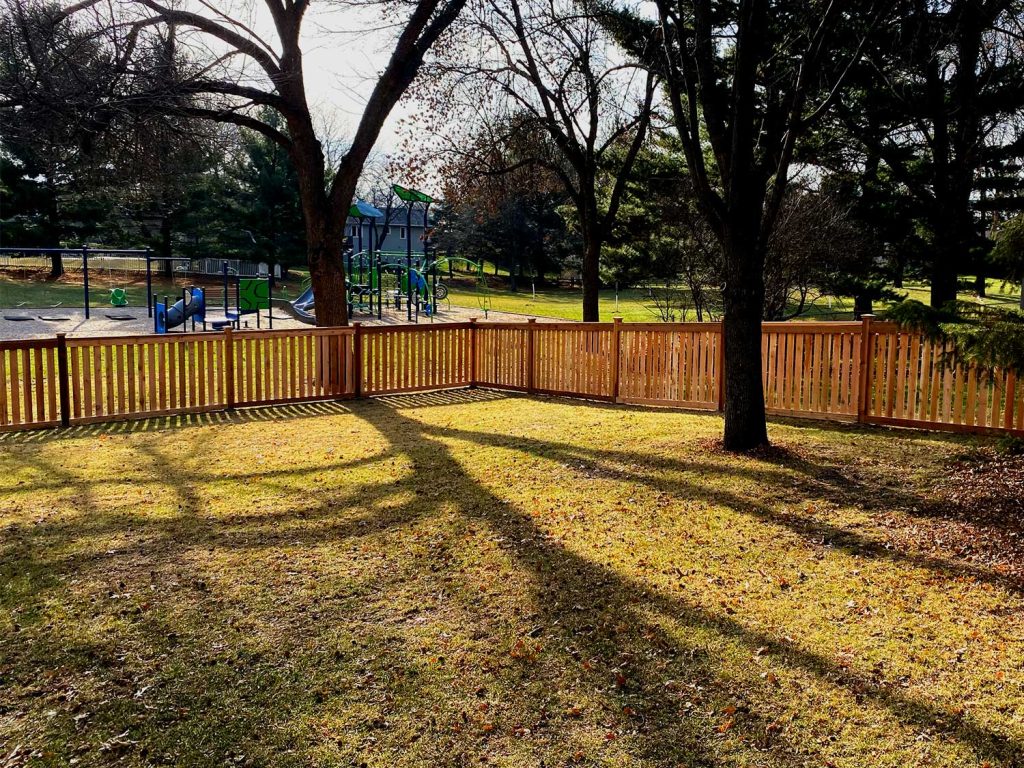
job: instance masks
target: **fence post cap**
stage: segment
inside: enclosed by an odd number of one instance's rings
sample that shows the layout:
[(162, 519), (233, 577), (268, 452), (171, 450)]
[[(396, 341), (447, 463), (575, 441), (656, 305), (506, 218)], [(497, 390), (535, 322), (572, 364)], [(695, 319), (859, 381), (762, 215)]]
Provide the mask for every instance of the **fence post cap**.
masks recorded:
[(620, 316), (616, 316), (614, 317), (613, 318), (613, 323), (620, 324), (622, 323), (622, 317)]
[(473, 317), (472, 316), (469, 320), (469, 322), (473, 324), (477, 323), (478, 319), (479, 318)]
[(528, 318), (527, 322), (530, 323), (535, 323), (537, 322), (536, 318)]
[(872, 313), (866, 313), (861, 315), (861, 319), (864, 320), (868, 320), (872, 319), (876, 317), (876, 315)]

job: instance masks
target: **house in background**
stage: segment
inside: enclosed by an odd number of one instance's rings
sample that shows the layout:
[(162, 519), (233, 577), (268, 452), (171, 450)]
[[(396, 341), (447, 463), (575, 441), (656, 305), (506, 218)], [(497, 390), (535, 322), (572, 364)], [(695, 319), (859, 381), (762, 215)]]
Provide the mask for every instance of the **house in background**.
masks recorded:
[(357, 218), (349, 216), (346, 221), (346, 235), (352, 248), (358, 251), (360, 247), (360, 227), (362, 231), (362, 249), (367, 250), (370, 246), (370, 230), (375, 225), (374, 243), (377, 250), (400, 253), (406, 253), (410, 239), (413, 254), (422, 254), (424, 247), (424, 220), (425, 212), (420, 206), (412, 211), (411, 226), (407, 226), (407, 215), (405, 206), (401, 205), (392, 210), (387, 224), (381, 219), (374, 220), (367, 218), (360, 222)]

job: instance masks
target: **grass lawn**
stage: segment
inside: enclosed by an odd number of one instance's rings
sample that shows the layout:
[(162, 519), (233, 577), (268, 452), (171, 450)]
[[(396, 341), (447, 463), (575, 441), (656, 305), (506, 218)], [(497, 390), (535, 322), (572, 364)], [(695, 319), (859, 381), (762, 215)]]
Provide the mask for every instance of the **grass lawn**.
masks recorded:
[[(559, 318), (570, 320), (582, 320), (582, 291), (559, 288), (546, 288), (533, 295), (527, 282), (522, 290), (516, 292), (491, 288), (488, 293), (491, 310)], [(655, 305), (644, 289), (625, 289), (620, 291), (617, 311), (614, 290), (603, 290), (600, 295), (600, 319), (607, 322), (619, 315), (627, 322), (653, 322), (661, 320)], [(799, 319), (806, 320), (839, 319), (852, 320), (853, 300), (848, 297), (834, 297), (830, 306), (827, 300), (821, 300), (809, 307)], [(1019, 307), (1020, 284), (1004, 284), (1002, 280), (988, 279), (988, 297), (982, 303), (1010, 307)], [(450, 291), (451, 304), (472, 308), (481, 307), (481, 292), (457, 282)], [(926, 284), (909, 283), (900, 291), (909, 297), (928, 303), (930, 290)], [(966, 301), (976, 301), (973, 291), (964, 291), (959, 297)], [(696, 313), (690, 312), (686, 319), (696, 321)], [(885, 306), (879, 305), (876, 310), (884, 312)]]
[[(485, 292), (477, 288), (473, 279), (456, 274), (454, 280), (442, 279), (450, 285), (450, 301), (453, 306), (479, 310), (480, 317), (484, 318), (484, 307), (494, 311), (578, 321), (582, 319), (582, 290), (550, 287), (533, 292), (527, 280), (520, 280), (521, 290), (515, 292), (494, 286)], [(82, 307), (83, 297), (80, 275), (70, 273), (58, 282), (47, 281), (40, 272), (31, 279), (17, 278), (11, 273), (0, 272), (0, 309), (11, 309), (22, 303), (29, 307), (49, 307), (59, 303), (68, 308)], [(654, 302), (643, 288), (620, 290), (617, 301), (613, 288), (600, 293), (600, 320), (607, 322), (619, 315), (626, 322), (655, 322), (661, 319)], [(144, 274), (131, 279), (124, 272), (97, 270), (90, 273), (91, 305), (95, 307), (109, 306), (109, 288), (127, 287), (130, 306), (144, 306), (146, 289)], [(834, 297), (830, 306), (827, 300), (821, 300), (808, 308), (799, 319), (808, 320), (833, 319), (852, 319), (853, 302), (850, 298)], [(990, 278), (986, 303), (1014, 307), (1019, 305), (1020, 287)], [(301, 293), (308, 271), (293, 268), (291, 279), (275, 282), (275, 296), (293, 299)], [(194, 282), (187, 279), (168, 280), (154, 277), (154, 290), (159, 296), (180, 294), (182, 288)], [(909, 283), (900, 291), (927, 304), (929, 291), (926, 284)], [(220, 282), (214, 277), (209, 282), (216, 297), (220, 297)], [(961, 299), (975, 301), (974, 292), (961, 292)], [(691, 311), (686, 319), (696, 321), (696, 315)]]
[[(480, 308), (483, 319), (483, 296), (488, 297), (490, 310), (580, 321), (582, 317), (582, 290), (551, 287), (537, 290), (535, 296), (527, 283), (524, 289), (514, 292), (510, 290), (491, 288), (486, 294), (459, 281), (451, 287), (449, 295), (452, 305), (473, 308)], [(620, 289), (617, 304), (615, 289), (601, 290), (599, 301), (600, 321), (609, 322), (617, 316), (628, 322), (659, 322), (661, 318), (655, 303), (644, 288)], [(826, 316), (848, 319), (852, 316), (852, 301), (835, 300), (832, 310), (824, 303), (810, 307), (804, 319), (821, 319)], [(696, 321), (696, 312), (688, 311), (687, 320)]]
[(0, 748), (5, 765), (528, 766), (1020, 766), (1024, 750), (1024, 593), (1010, 554), (1020, 541), (1003, 527), (950, 518), (935, 483), (974, 442), (968, 438), (790, 423), (770, 427), (780, 449), (755, 459), (724, 455), (713, 446), (722, 424), (718, 416), (465, 392), (196, 418), (190, 427), (161, 428), (166, 421), (4, 437), (0, 442)]

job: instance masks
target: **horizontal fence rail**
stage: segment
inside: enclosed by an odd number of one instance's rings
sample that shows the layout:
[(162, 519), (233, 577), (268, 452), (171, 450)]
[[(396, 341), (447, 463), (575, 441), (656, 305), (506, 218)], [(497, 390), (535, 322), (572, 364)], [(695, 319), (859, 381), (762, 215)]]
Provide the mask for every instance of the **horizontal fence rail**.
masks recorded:
[[(476, 323), (465, 323), (263, 331), (236, 331), (94, 338), (65, 338), (0, 342), (0, 431), (231, 409), (236, 407), (337, 399), (473, 386), (631, 403), (720, 410), (724, 402), (724, 344), (719, 323)], [(987, 371), (955, 361), (948, 346), (897, 326), (866, 318), (860, 322), (810, 323), (764, 323), (762, 330), (762, 372), (766, 409), (771, 414), (945, 430), (1024, 434), (1024, 386), (1011, 371)]]

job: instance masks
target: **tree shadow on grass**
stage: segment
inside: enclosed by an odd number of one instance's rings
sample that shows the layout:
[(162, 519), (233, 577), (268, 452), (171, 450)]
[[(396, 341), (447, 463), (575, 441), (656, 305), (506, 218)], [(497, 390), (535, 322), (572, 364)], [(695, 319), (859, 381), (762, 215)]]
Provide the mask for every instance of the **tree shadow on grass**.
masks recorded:
[[(811, 538), (822, 531), (781, 519), (765, 504), (680, 477), (689, 472), (734, 473), (749, 481), (770, 483), (781, 478), (774, 468), (727, 467), (701, 461), (683, 462), (639, 452), (590, 449), (559, 441), (501, 437), (485, 432), (437, 427), (380, 404), (365, 403), (352, 410), (385, 438), (384, 456), (407, 458), (414, 471), (398, 484), (370, 483), (342, 490), (320, 488), (321, 503), (264, 516), (268, 530), (245, 530), (251, 519), (187, 527), (178, 522), (135, 520), (130, 524), (146, 537), (135, 556), (143, 560), (166, 559), (185, 571), (192, 567), (180, 557), (191, 547), (215, 553), (272, 552), (286, 545), (311, 548), (326, 542), (365, 541), (454, 511), (469, 523), (490, 530), (504, 555), (525, 575), (519, 587), (528, 593), (550, 660), (544, 668), (503, 660), (493, 674), (507, 697), (522, 696), (535, 675), (553, 689), (565, 685), (592, 689), (604, 703), (606, 727), (618, 737), (618, 748), (634, 762), (653, 765), (717, 765), (765, 758), (780, 766), (803, 764), (814, 748), (777, 724), (771, 711), (745, 705), (729, 716), (737, 694), (718, 655), (729, 644), (752, 657), (768, 656), (782, 666), (813, 678), (911, 728), (936, 731), (986, 760), (1014, 765), (1023, 745), (966, 716), (956, 714), (836, 664), (831, 658), (800, 648), (799, 643), (747, 627), (733, 618), (658, 592), (655, 588), (565, 548), (534, 523), (526, 511), (496, 495), (465, 469), (448, 441), (516, 450), (576, 464), (610, 479), (641, 483), (672, 496), (704, 498)], [(259, 482), (252, 471), (223, 474), (196, 467), (168, 476), (165, 455), (148, 445), (145, 473), (183, 498), (183, 516), (194, 516), (203, 503), (200, 490), (208, 482)], [(53, 560), (33, 542), (63, 533), (44, 524), (26, 533), (24, 545), (4, 556), (22, 566), (68, 574), (104, 566), (102, 561)], [(267, 679), (268, 703), (277, 695), (291, 700), (267, 717), (274, 724), (290, 720), (302, 707), (318, 706), (279, 658)], [(467, 752), (486, 747), (434, 731), (417, 742), (438, 764), (461, 765)], [(259, 729), (256, 723), (217, 724), (211, 708), (202, 733), (222, 735), (242, 752)], [(533, 730), (557, 741), (575, 725), (538, 705)], [(227, 685), (231, 675), (221, 680), (192, 675), (181, 683), (178, 699), (210, 699), (209, 687)], [(126, 524), (121, 514), (93, 521), (84, 514), (79, 524), (96, 536), (113, 533)], [(331, 625), (345, 626), (352, 604), (321, 607), (321, 638)], [(844, 483), (838, 474), (821, 485), (814, 465), (800, 468), (816, 494)], [(179, 620), (139, 627), (139, 638), (164, 637), (177, 631)], [(463, 607), (467, 627), (487, 614), (487, 606), (469, 600)], [(375, 587), (385, 596), (411, 573), (393, 573)], [(760, 701), (786, 695), (765, 683), (746, 683), (764, 688), (751, 697)], [(457, 549), (461, 544), (451, 534), (430, 544), (436, 550)], [(417, 573), (432, 591), (446, 589), (435, 573)], [(212, 610), (205, 598), (178, 609), (183, 614)], [(448, 568), (450, 555), (432, 551), (431, 570)], [(437, 692), (424, 682), (414, 692), (427, 706)], [(295, 607), (283, 605), (275, 609), (281, 621), (296, 620)], [(948, 576), (947, 564), (906, 561)], [(444, 477), (443, 485), (423, 489), (420, 476)], [(856, 540), (845, 544), (861, 555), (872, 542)], [(355, 462), (338, 462), (340, 469), (378, 460), (380, 455)], [(331, 517), (360, 509), (336, 524)], [(212, 640), (205, 632), (195, 638), (195, 645)], [(206, 579), (209, 574), (196, 570), (189, 578)], [(46, 591), (60, 590), (59, 581), (50, 581)], [(244, 657), (236, 674), (248, 674)]]
[[(487, 447), (511, 449), (570, 465), (583, 474), (645, 485), (653, 490), (685, 498), (701, 498), (795, 533), (822, 546), (838, 549), (852, 555), (895, 562), (932, 571), (947, 577), (964, 576), (1019, 593), (1024, 592), (1024, 585), (1017, 579), (960, 559), (908, 552), (887, 542), (798, 511), (807, 498), (817, 498), (837, 506), (856, 506), (866, 511), (899, 511), (918, 517), (945, 516), (940, 504), (907, 490), (880, 485), (877, 478), (858, 479), (842, 466), (812, 459), (805, 455), (783, 452), (766, 454), (755, 464), (739, 458), (726, 466), (707, 459), (679, 459), (645, 452), (591, 447), (567, 442), (430, 425), (421, 423), (420, 430), (438, 439), (455, 438)], [(758, 485), (756, 498), (702, 480), (702, 475), (735, 477)]]
[[(764, 648), (784, 664), (840, 688), (850, 695), (886, 709), (897, 722), (917, 728), (935, 729), (975, 751), (979, 758), (1018, 764), (1024, 745), (989, 728), (840, 666), (828, 658), (771, 635), (751, 629), (723, 614), (712, 614), (700, 607), (652, 591), (650, 587), (568, 550), (553, 541), (523, 512), (490, 493), (465, 471), (449, 477), (448, 495), (469, 515), (501, 534), (504, 552), (537, 576), (535, 602), (549, 625), (561, 625), (572, 637), (584, 639), (597, 656), (622, 642), (622, 638), (602, 632), (602, 615), (631, 616), (630, 642), (643, 647), (646, 638), (657, 638), (653, 645), (671, 648), (670, 655), (684, 655), (688, 649), (672, 647), (674, 642), (637, 609), (647, 610), (693, 629), (710, 629), (722, 638), (749, 648), (752, 656)], [(429, 427), (396, 411), (368, 408), (359, 413), (388, 438), (396, 450), (405, 452), (424, 464), (458, 465), (458, 460), (443, 439), (468, 440), (486, 444), (503, 442), (485, 434)], [(636, 679), (645, 681), (641, 697), (650, 702), (651, 728), (636, 746), (642, 756), (657, 765), (674, 756), (675, 745), (685, 738), (676, 705), (659, 697), (659, 672), (654, 666), (641, 670)], [(764, 741), (765, 718), (754, 716), (742, 726), (751, 742)], [(547, 441), (531, 441), (528, 445), (546, 457), (557, 456), (560, 447)], [(756, 507), (732, 497), (717, 498), (711, 493), (711, 500), (749, 512)], [(709, 656), (697, 678), (714, 686), (714, 661)], [(670, 485), (659, 490), (705, 496), (709, 489)], [(708, 736), (691, 734), (699, 754), (713, 754), (704, 743)], [(786, 750), (772, 751), (774, 761), (796, 756)], [(644, 658), (645, 653), (639, 650), (634, 657)]]

